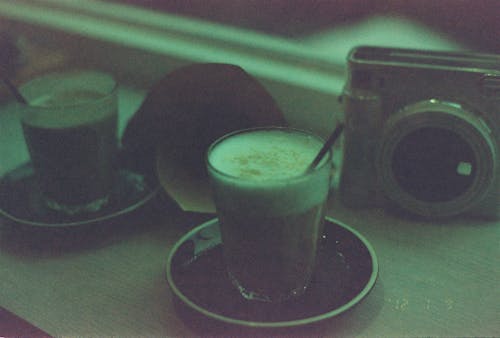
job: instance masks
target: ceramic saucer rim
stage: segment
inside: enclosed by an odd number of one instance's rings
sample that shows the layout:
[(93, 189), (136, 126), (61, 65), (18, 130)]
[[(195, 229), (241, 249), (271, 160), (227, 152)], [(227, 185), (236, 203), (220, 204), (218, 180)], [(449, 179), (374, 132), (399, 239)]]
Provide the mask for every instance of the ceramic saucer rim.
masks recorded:
[(354, 297), (345, 304), (331, 311), (310, 317), (286, 321), (266, 322), (242, 320), (233, 318), (212, 312), (195, 303), (182, 293), (174, 281), (171, 270), (172, 265), (172, 261), (180, 246), (195, 234), (217, 222), (218, 218), (211, 219), (192, 229), (184, 235), (175, 243), (170, 252), (167, 259), (166, 274), (167, 281), (175, 296), (179, 298), (183, 303), (202, 315), (226, 323), (241, 326), (256, 328), (288, 328), (298, 326), (306, 325), (332, 318), (352, 308), (368, 295), (373, 288), (377, 279), (379, 267), (378, 260), (373, 247), (364, 236), (356, 230), (342, 222), (332, 217), (326, 216), (325, 220), (343, 228), (360, 240), (367, 250), (371, 259), (372, 267), (370, 277), (361, 291)]
[[(142, 198), (129, 206), (112, 210), (108, 213), (95, 218), (91, 217), (76, 221), (49, 223), (23, 219), (11, 214), (0, 206), (0, 215), (19, 225), (50, 228), (58, 228), (82, 226), (86, 225), (95, 224), (108, 220), (113, 219), (133, 211), (137, 209), (145, 204), (158, 194), (162, 187), (158, 183), (150, 188), (150, 192)], [(6, 174), (0, 177), (0, 182), (10, 173), (22, 167), (31, 165), (29, 161), (20, 165)], [(129, 170), (135, 173), (135, 171)]]

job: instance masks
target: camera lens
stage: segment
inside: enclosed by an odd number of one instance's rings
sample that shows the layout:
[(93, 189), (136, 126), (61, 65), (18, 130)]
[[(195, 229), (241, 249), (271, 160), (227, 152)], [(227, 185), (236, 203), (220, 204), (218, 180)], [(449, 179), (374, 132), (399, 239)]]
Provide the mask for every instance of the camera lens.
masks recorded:
[(432, 127), (426, 127), (415, 130), (404, 136), (395, 147), (392, 158), (392, 171), (397, 182), (402, 189), (418, 200), (429, 202), (445, 202), (456, 198), (468, 190), (473, 183), (476, 172), (476, 163), (474, 152), (469, 143), (456, 133), (447, 129)]
[(481, 202), (491, 191), (494, 178), (496, 161), (494, 141), (488, 121), (483, 119), (482, 115), (476, 114), (458, 103), (429, 99), (410, 104), (389, 117), (385, 123), (380, 142), (377, 147), (375, 162), (378, 183), (392, 204), (419, 215), (435, 217), (456, 215), (471, 210)]

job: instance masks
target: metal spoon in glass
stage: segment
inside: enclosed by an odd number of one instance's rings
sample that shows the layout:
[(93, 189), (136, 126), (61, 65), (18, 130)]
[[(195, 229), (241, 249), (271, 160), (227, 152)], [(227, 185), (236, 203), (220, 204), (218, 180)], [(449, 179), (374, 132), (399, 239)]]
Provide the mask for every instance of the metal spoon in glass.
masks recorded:
[(337, 139), (340, 135), (343, 129), (344, 125), (340, 122), (335, 129), (324, 144), (312, 162), (305, 171), (308, 172), (314, 169), (319, 163), (324, 156), (332, 146)]
[(28, 104), (27, 100), (25, 99), (16, 87), (12, 83), (9, 79), (5, 78), (2, 79), (8, 89), (17, 101), (24, 104)]

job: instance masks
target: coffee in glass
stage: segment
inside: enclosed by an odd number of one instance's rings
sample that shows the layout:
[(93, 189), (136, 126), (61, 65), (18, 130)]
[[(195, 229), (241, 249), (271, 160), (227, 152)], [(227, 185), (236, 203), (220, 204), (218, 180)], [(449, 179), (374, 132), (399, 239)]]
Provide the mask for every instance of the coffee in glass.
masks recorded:
[(117, 107), (116, 84), (112, 77), (103, 73), (92, 71), (72, 71), (74, 72), (54, 73), (38, 77), (23, 85), (20, 89), (28, 104), (20, 106), (22, 127), (34, 169), (42, 199), (48, 207), (62, 213), (71, 215), (83, 212), (94, 212), (99, 210), (107, 203), (113, 181), (114, 165), (117, 149)]
[(241, 295), (250, 300), (278, 302), (301, 295), (308, 285), (314, 268), (318, 242), (322, 232), (326, 200), (329, 192), (332, 164), (330, 151), (313, 171), (305, 171), (323, 145), (322, 140), (306, 132), (290, 128), (270, 127), (244, 130), (233, 133), (221, 138), (209, 148), (207, 160), (222, 237), (224, 258), (229, 276)]

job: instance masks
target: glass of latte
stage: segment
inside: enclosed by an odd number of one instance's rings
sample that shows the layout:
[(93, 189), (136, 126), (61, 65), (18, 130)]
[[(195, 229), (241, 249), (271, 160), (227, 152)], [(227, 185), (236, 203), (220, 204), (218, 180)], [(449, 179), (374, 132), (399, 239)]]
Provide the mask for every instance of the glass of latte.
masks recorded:
[(28, 103), (20, 106), (21, 123), (35, 173), (41, 197), (47, 207), (61, 213), (71, 215), (98, 211), (107, 203), (113, 179), (117, 147), (117, 102), (116, 83), (110, 75), (94, 71), (73, 71), (71, 72), (52, 73), (38, 77), (22, 85), (19, 89)]
[(268, 302), (281, 302), (304, 294), (313, 273), (319, 240), (322, 234), (325, 206), (329, 191), (332, 169), (331, 150), (313, 170), (306, 170), (322, 146), (322, 140), (311, 134), (295, 129), (276, 127), (265, 127), (239, 131), (226, 135), (213, 143), (207, 152), (207, 164), (221, 231), (224, 258), (229, 278), (243, 297), (249, 300)]

